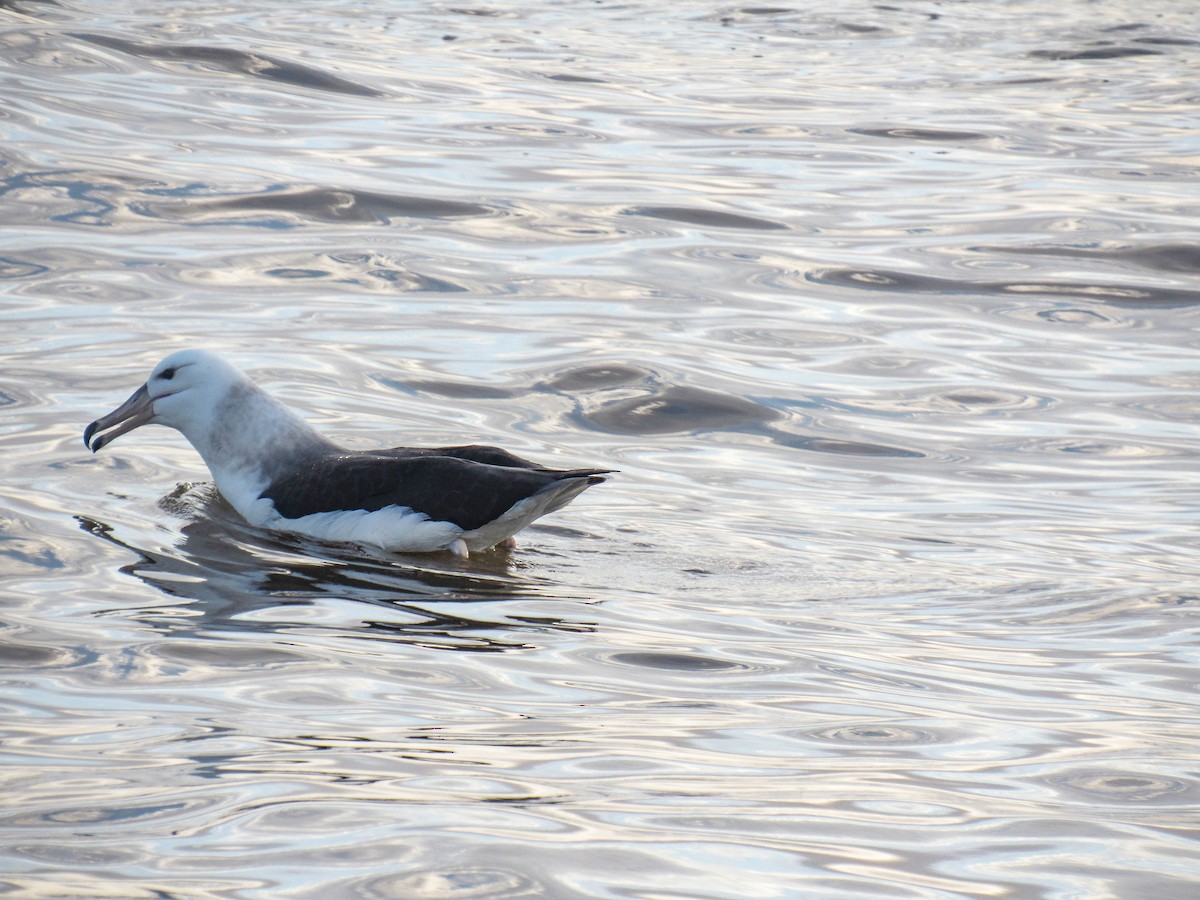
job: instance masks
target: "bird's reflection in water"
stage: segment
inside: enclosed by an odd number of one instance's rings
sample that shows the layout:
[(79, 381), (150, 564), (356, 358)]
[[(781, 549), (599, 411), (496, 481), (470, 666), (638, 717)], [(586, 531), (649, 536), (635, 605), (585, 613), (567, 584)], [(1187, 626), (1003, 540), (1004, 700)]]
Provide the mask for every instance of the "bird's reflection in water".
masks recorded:
[[(110, 525), (78, 515), (82, 529), (136, 555), (139, 559), (120, 568), (171, 597), (194, 601), (183, 615), (178, 605), (146, 611), (138, 619), (166, 633), (214, 631), (294, 632), (297, 627), (322, 625), (310, 616), (299, 614), (289, 622), (277, 611), (284, 607), (314, 607), (323, 600), (353, 601), (380, 611), (375, 617), (366, 611), (356, 628), (367, 636), (447, 649), (494, 652), (528, 647), (519, 638), (520, 631), (590, 631), (592, 624), (554, 616), (527, 616), (528, 604), (521, 604), (522, 614), (509, 614), (495, 606), (496, 601), (565, 600), (545, 589), (549, 586), (503, 552), (475, 555), (466, 563), (444, 555), (394, 555), (308, 541), (258, 530), (240, 520), (211, 485), (181, 485), (158, 503), (163, 510), (188, 521), (180, 530), (181, 539), (172, 548), (148, 550), (116, 536)], [(268, 619), (254, 614), (263, 610), (274, 610)]]

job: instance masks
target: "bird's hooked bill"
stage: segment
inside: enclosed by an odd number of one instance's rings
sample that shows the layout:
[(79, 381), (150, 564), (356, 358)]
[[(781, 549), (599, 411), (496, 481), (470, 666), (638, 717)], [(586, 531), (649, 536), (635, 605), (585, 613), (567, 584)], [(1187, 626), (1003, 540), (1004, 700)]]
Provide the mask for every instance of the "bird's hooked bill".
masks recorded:
[(88, 425), (83, 435), (85, 444), (92, 452), (96, 452), (116, 438), (151, 421), (153, 414), (152, 400), (149, 394), (147, 385), (143, 384), (118, 408)]

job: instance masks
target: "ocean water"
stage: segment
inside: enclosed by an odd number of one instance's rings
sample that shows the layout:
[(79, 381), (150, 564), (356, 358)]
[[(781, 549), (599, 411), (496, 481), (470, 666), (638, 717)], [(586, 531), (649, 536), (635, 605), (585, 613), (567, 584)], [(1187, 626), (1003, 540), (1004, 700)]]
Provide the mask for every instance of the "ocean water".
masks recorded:
[[(0, 3), (0, 606), (0, 887), (9, 897), (322, 898), (1186, 898), (1200, 890), (1200, 700), (1197, 695), (1200, 216), (1200, 14), (1186, 2), (877, 2), (771, 4), (573, 2), (209, 4), (12, 0)], [(513, 554), (396, 556), (280, 538), (241, 523), (178, 433), (147, 427), (89, 455), (81, 429), (124, 399), (164, 354), (189, 345), (217, 349), (347, 447), (489, 442), (554, 465), (617, 468), (620, 474), (527, 531)]]

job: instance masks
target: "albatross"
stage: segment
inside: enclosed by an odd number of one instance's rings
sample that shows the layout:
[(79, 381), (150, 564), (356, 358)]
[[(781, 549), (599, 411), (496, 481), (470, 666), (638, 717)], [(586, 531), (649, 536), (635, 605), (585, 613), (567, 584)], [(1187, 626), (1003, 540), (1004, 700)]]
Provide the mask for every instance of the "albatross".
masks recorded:
[(118, 408), (87, 426), (83, 440), (93, 453), (145, 423), (177, 428), (202, 457), (223, 497), (252, 525), (329, 541), (372, 545), (390, 552), (448, 552), (465, 559), (472, 552), (499, 546), (514, 548), (514, 535), (545, 514), (557, 511), (613, 470), (547, 468), (496, 447), (479, 445), (354, 451), (337, 446), (255, 384), (244, 373), (209, 351), (190, 349), (171, 354), (154, 367), (147, 381)]

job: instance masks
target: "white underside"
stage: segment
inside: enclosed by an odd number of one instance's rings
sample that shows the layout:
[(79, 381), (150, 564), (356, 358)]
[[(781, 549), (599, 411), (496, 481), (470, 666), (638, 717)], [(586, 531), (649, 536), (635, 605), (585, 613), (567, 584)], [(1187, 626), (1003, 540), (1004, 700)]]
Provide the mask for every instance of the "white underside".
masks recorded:
[(521, 531), (539, 517), (564, 505), (588, 486), (587, 478), (575, 478), (555, 483), (530, 497), (518, 502), (500, 517), (475, 530), (460, 532), (468, 550), (473, 551), (492, 547), (506, 540)]
[(365, 544), (396, 552), (427, 552), (448, 549), (463, 532), (461, 528), (453, 523), (432, 521), (425, 515), (406, 508), (393, 506), (374, 511), (352, 510), (317, 513), (294, 519), (285, 518), (274, 512), (272, 503), (273, 515), (261, 524), (265, 527), (279, 531), (301, 534), (321, 540)]

